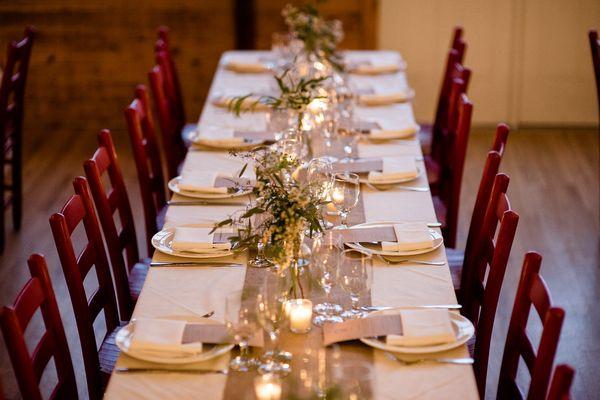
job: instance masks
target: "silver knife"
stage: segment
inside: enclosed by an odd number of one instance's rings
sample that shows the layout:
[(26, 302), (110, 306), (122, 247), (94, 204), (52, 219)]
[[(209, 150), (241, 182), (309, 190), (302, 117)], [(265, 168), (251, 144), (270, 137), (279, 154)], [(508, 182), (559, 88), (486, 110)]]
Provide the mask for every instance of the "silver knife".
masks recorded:
[(228, 369), (211, 370), (191, 369), (179, 369), (157, 368), (121, 367), (116, 367), (114, 372), (121, 373), (175, 373), (198, 374), (219, 374), (228, 375)]
[(392, 306), (362, 306), (360, 310), (369, 311), (375, 311), (395, 309), (418, 309), (422, 308), (445, 309), (454, 310), (461, 309), (463, 305), (457, 304), (442, 304), (438, 305), (427, 305), (405, 306), (400, 306), (396, 307)]
[(180, 266), (228, 266), (235, 267), (233, 266), (241, 267), (244, 265), (240, 263), (220, 262), (151, 262), (150, 265), (152, 267), (157, 267)]

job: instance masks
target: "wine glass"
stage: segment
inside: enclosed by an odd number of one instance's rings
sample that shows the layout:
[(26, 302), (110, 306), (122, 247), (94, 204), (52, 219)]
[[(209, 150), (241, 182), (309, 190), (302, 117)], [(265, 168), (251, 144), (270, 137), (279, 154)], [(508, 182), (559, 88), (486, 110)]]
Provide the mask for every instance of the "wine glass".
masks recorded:
[(258, 330), (258, 326), (256, 312), (255, 308), (249, 303), (245, 302), (242, 291), (235, 291), (226, 296), (225, 309), (225, 324), (228, 332), (233, 338), (240, 348), (240, 354), (230, 361), (229, 368), (236, 371), (248, 371), (258, 366), (258, 360), (249, 356), (248, 345), (249, 341)]
[(325, 293), (325, 301), (314, 306), (313, 310), (318, 314), (313, 320), (314, 325), (319, 326), (326, 322), (342, 322), (343, 320), (339, 315), (342, 311), (342, 307), (338, 304), (332, 303), (330, 297), (331, 290), (334, 284), (338, 283), (338, 276), (341, 252), (343, 245), (340, 237), (331, 231), (327, 231), (320, 237), (315, 239), (313, 243), (311, 272)]
[(349, 212), (357, 205), (360, 193), (360, 183), (358, 175), (353, 173), (343, 172), (345, 173), (338, 173), (334, 175), (334, 182), (331, 194), (331, 199), (341, 218), (341, 225), (337, 228), (347, 228), (347, 217)]
[(351, 309), (345, 311), (340, 315), (345, 319), (354, 319), (364, 317), (367, 313), (360, 310), (359, 306), (360, 294), (370, 291), (373, 277), (372, 262), (372, 258), (371, 254), (351, 249), (343, 251), (341, 255), (340, 278), (340, 284), (343, 290), (349, 294), (352, 304)]
[(309, 184), (309, 188), (313, 197), (321, 203), (317, 206), (319, 213), (319, 217), (321, 225), (324, 229), (329, 229), (333, 227), (333, 224), (323, 218), (322, 207), (329, 196), (334, 182), (334, 176), (332, 164), (327, 157), (319, 157), (311, 160), (307, 167), (306, 179)]
[(338, 139), (341, 142), (345, 156), (345, 157), (340, 160), (342, 162), (352, 162), (358, 158), (356, 154), (357, 152), (357, 144), (360, 137), (360, 132), (356, 129), (340, 127), (338, 130)]
[(278, 345), (280, 332), (287, 320), (285, 313), (285, 303), (291, 282), (288, 270), (287, 273), (277, 272), (268, 275), (264, 284), (259, 291), (256, 300), (256, 305), (258, 320), (260, 324), (269, 336), (271, 348), (262, 355), (261, 360), (262, 362), (258, 369), (258, 373), (265, 374), (270, 373), (282, 375), (286, 375), (291, 371), (290, 362), (292, 357), (290, 353), (279, 350)]

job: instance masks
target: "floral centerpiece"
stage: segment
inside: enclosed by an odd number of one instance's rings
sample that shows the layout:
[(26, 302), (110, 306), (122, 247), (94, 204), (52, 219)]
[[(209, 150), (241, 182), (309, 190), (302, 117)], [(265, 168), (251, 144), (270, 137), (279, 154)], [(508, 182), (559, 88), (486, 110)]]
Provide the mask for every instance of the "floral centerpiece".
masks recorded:
[(317, 8), (309, 4), (298, 7), (288, 4), (282, 9), (282, 15), (287, 26), (291, 34), (303, 43), (303, 50), (308, 57), (326, 61), (336, 70), (340, 73), (344, 68), (342, 58), (338, 52), (337, 47), (344, 35), (341, 21), (337, 20), (326, 20), (319, 16)]
[(249, 152), (238, 154), (253, 163), (256, 173), (256, 183), (252, 191), (257, 200), (236, 220), (229, 218), (216, 224), (215, 229), (226, 226), (234, 226), (235, 232), (229, 239), (234, 249), (239, 250), (256, 247), (260, 241), (264, 246), (266, 255), (282, 270), (292, 268), (292, 295), (304, 297), (302, 287), (299, 283), (298, 259), (306, 231), (312, 237), (314, 233), (323, 231), (320, 220), (320, 207), (324, 202), (308, 181), (297, 179), (295, 174), (300, 166), (299, 160), (272, 147), (262, 147)]

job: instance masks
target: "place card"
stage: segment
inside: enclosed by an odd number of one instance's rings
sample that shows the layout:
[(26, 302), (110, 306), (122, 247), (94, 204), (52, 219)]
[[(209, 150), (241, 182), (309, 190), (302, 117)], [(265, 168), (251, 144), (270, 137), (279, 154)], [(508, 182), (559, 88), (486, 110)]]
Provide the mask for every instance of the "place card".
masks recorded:
[(241, 137), (247, 139), (256, 139), (270, 141), (275, 141), (275, 133), (271, 131), (263, 130), (265, 131), (248, 131), (236, 130), (232, 133), (234, 137)]
[(344, 243), (373, 242), (396, 242), (397, 240), (396, 234), (393, 225), (378, 225), (374, 226), (354, 228), (338, 229), (332, 230), (332, 234), (339, 236)]
[(333, 172), (336, 173), (346, 172), (359, 173), (364, 173), (374, 171), (382, 171), (383, 167), (383, 158), (371, 157), (373, 158), (359, 158), (351, 161), (345, 162), (339, 161), (332, 164)]
[(217, 175), (214, 182), (214, 187), (222, 187), (233, 188), (242, 186), (244, 187), (249, 186), (253, 186), (255, 182), (254, 180), (246, 177), (230, 176)]
[(400, 313), (393, 315), (383, 315), (357, 319), (349, 320), (339, 323), (331, 323), (323, 325), (323, 342), (326, 346), (334, 343), (359, 339), (365, 337), (370, 337), (385, 336), (389, 334), (402, 335), (402, 325)]
[[(222, 324), (187, 324), (184, 330), (182, 340), (182, 344), (194, 343), (197, 342), (214, 344), (229, 343), (234, 343), (233, 339), (228, 333), (226, 326)], [(264, 336), (261, 330), (259, 331), (249, 340), (248, 345), (256, 347), (264, 347)]]
[(371, 130), (380, 129), (382, 129), (381, 128), (380, 124), (374, 121), (362, 120), (360, 120), (355, 122), (353, 127), (354, 129), (362, 132), (368, 134)]

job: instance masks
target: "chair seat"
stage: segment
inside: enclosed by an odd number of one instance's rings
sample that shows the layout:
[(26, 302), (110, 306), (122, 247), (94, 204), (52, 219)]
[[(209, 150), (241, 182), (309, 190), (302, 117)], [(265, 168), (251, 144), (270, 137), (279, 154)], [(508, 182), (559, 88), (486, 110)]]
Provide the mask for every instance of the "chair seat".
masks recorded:
[(432, 195), (433, 204), (437, 219), (441, 224), (441, 229), (445, 229), (446, 228), (446, 224), (447, 210), (446, 206), (440, 198), (439, 196), (435, 195), (433, 197)]
[(148, 272), (150, 261), (150, 259), (143, 259), (140, 263), (136, 263), (132, 268), (129, 274), (129, 288), (131, 296), (133, 301), (136, 302), (140, 294)]
[(467, 345), (470, 357), (474, 357), (475, 346), (476, 340), (476, 333), (474, 333), (474, 335), (467, 341)]
[(116, 361), (120, 353), (120, 351), (115, 342), (116, 333), (127, 323), (123, 323), (117, 327), (105, 338), (100, 347), (98, 354), (100, 365), (100, 370), (102, 375), (103, 385), (102, 391), (104, 392), (116, 363)]
[(158, 210), (156, 218), (156, 224), (158, 231), (162, 230), (164, 225), (166, 214), (168, 207), (165, 206)]
[(186, 146), (187, 147), (191, 146), (192, 142), (192, 138), (195, 134), (197, 128), (197, 124), (195, 123), (186, 123), (181, 131), (181, 135), (184, 142)]
[(441, 169), (439, 163), (434, 160), (431, 156), (424, 156), (424, 162), (427, 174), (429, 184), (433, 191), (439, 185)]
[(433, 134), (432, 125), (426, 124), (428, 125), (420, 125), (420, 128), (418, 136), (421, 145), (422, 153), (425, 155), (429, 155), (431, 152), (431, 148), (433, 140)]
[(462, 269), (464, 258), (464, 252), (456, 249), (446, 248), (446, 253), (453, 283), (454, 288), (457, 293), (460, 289), (460, 285), (461, 279)]

